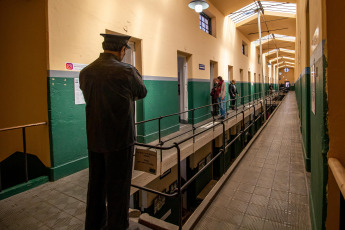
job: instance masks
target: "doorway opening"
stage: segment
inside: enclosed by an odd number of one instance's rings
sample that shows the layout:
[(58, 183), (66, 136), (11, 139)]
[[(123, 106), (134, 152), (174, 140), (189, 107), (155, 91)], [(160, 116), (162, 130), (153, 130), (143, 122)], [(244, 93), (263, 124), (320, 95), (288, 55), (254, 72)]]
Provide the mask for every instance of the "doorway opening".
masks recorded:
[(248, 86), (247, 84), (248, 89), (248, 93), (247, 96), (248, 94), (247, 101), (250, 102), (251, 100), (251, 83), (252, 85), (251, 73), (252, 72), (248, 71)]
[(218, 77), (218, 63), (214, 61), (210, 61), (210, 90), (212, 89), (213, 85), (213, 80)]
[(233, 70), (233, 66), (228, 65), (228, 77), (229, 85), (233, 79), (234, 81)]
[(257, 99), (257, 97), (256, 93), (258, 92), (257, 87), (258, 84), (256, 83), (258, 82), (256, 73), (254, 73), (254, 79), (253, 83), (254, 87), (252, 88), (254, 88), (254, 92), (252, 92), (256, 95), (254, 95), (254, 99)]
[(241, 104), (243, 104), (244, 88), (244, 82), (243, 69), (240, 69), (240, 88), (239, 86), (240, 90)]
[[(187, 57), (178, 54), (177, 58), (178, 68), (178, 88), (179, 106), (179, 110), (180, 114), (179, 118), (179, 122), (183, 124), (187, 124), (188, 122), (188, 113), (186, 112), (188, 109), (188, 89), (187, 68)], [(182, 113), (181, 112), (185, 112), (184, 113)]]
[[(210, 63), (210, 93), (214, 85), (214, 79), (218, 77), (218, 63), (216, 62), (211, 60)], [(210, 97), (209, 105), (210, 104), (212, 104), (212, 97)], [(213, 106), (209, 107), (211, 108), (211, 113), (213, 113)]]

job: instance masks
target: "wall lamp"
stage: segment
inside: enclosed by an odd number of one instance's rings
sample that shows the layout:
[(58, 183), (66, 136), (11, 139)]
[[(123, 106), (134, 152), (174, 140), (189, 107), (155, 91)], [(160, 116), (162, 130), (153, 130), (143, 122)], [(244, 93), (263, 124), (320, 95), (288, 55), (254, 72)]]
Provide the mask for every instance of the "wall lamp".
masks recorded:
[(197, 13), (201, 13), (201, 12), (209, 7), (209, 4), (205, 1), (207, 0), (193, 0), (187, 5), (192, 9), (194, 9)]

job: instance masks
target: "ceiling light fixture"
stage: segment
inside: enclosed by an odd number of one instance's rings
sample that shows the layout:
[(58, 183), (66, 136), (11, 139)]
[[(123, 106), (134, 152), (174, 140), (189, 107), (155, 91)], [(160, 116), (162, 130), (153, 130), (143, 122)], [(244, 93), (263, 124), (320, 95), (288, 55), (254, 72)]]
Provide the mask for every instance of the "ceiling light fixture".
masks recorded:
[(209, 7), (209, 4), (205, 1), (207, 0), (193, 0), (187, 5), (192, 9), (194, 9), (197, 13), (201, 13), (201, 12)]

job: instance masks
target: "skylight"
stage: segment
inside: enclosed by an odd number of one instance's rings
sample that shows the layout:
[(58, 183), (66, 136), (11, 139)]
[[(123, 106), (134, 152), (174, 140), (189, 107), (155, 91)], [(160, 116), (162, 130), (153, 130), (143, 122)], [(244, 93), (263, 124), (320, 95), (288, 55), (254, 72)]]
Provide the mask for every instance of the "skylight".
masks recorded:
[[(294, 3), (278, 2), (264, 1), (260, 1), (263, 7), (264, 11), (278, 12), (283, 13), (287, 13), (296, 14), (296, 4)], [(256, 14), (255, 10), (258, 8), (258, 4), (255, 2), (252, 3), (230, 14), (229, 17), (236, 23), (240, 22)]]
[[(266, 36), (261, 38), (262, 42), (264, 42), (268, 40), (279, 39), (287, 40), (291, 41), (295, 41), (295, 37), (291, 36), (282, 35), (278, 34), (270, 34)], [(259, 39), (258, 39), (254, 41), (254, 44), (259, 44)]]
[[(291, 50), (282, 48), (279, 48), (279, 51), (289, 53), (295, 53), (295, 50)], [(269, 51), (265, 53), (264, 54), (264, 55), (268, 55), (272, 53), (276, 53), (277, 52), (275, 48), (274, 50)]]

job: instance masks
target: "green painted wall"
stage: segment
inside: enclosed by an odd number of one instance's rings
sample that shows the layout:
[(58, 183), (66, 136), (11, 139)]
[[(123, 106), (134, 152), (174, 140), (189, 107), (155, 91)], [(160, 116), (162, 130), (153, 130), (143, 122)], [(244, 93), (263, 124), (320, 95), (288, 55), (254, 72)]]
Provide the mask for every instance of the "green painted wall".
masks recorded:
[[(144, 83), (147, 89), (147, 96), (142, 100), (137, 102), (137, 121), (147, 120), (179, 112), (178, 89), (178, 84), (177, 80), (175, 81), (149, 80), (144, 80)], [(141, 142), (148, 143), (158, 139), (158, 126), (159, 128), (158, 119), (147, 123), (137, 125), (138, 141)], [(177, 131), (179, 130), (179, 117), (178, 115), (170, 117), (161, 119), (161, 135), (162, 137)]]
[[(211, 104), (210, 87), (210, 82), (208, 81), (189, 81), (188, 84), (188, 106), (189, 110), (195, 108)], [(211, 117), (211, 107), (205, 107), (194, 112), (194, 124), (202, 121)], [(193, 116), (192, 112), (189, 112), (188, 119), (189, 117), (189, 123), (193, 123)]]
[[(260, 95), (255, 95), (255, 97), (253, 94), (262, 92), (261, 87), (261, 83), (257, 83), (241, 82), (236, 82), (237, 89), (239, 94), (239, 97), (246, 97), (239, 100), (238, 101), (238, 106), (241, 105), (246, 104), (255, 99), (257, 99), (262, 96)], [(269, 84), (267, 83), (264, 84), (265, 91), (268, 91), (269, 87)], [(252, 95), (254, 96), (248, 96), (251, 95)]]
[(88, 153), (87, 149), (86, 128), (85, 105), (76, 105), (74, 98), (74, 78), (52, 77), (48, 77), (48, 108), (50, 132), (51, 164), (51, 179), (56, 180), (60, 178), (76, 172), (88, 167), (88, 161), (87, 157)]
[(316, 91), (315, 100), (315, 113), (310, 113), (311, 152), (311, 190), (310, 194), (311, 214), (313, 229), (325, 229), (326, 212), (327, 208), (326, 197), (326, 189), (328, 174), (327, 156), (329, 139), (328, 141), (327, 118), (327, 111), (326, 78), (326, 63), (324, 59), (324, 40), (315, 50), (310, 60), (311, 70), (313, 65), (315, 65), (315, 93)]
[(303, 149), (306, 166), (306, 170), (311, 171), (310, 209), (313, 229), (325, 229), (326, 211), (327, 207), (326, 198), (327, 172), (327, 159), (328, 145), (327, 122), (327, 98), (325, 86), (325, 74), (326, 62), (324, 61), (323, 50), (323, 44), (321, 43), (316, 49), (310, 60), (310, 65), (315, 67), (315, 115), (311, 110), (311, 75), (309, 67), (306, 68), (295, 83), (296, 98), (299, 112), (300, 122), (300, 128), (302, 136)]
[(304, 111), (301, 115), (301, 125), (303, 145), (303, 149), (305, 161), (306, 170), (310, 172), (310, 114), (311, 110), (310, 105), (310, 76), (309, 69), (306, 69), (302, 75), (301, 78), (301, 101), (301, 107)]

